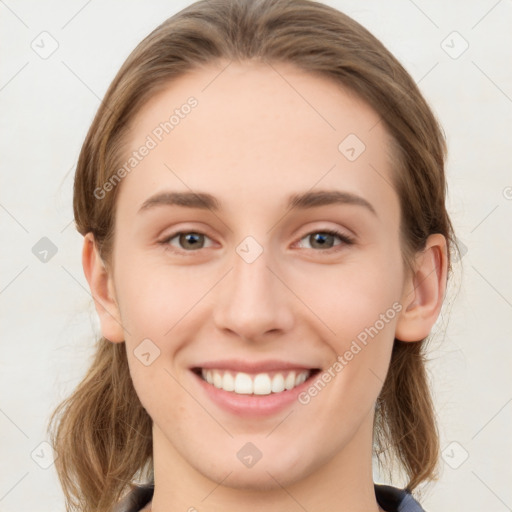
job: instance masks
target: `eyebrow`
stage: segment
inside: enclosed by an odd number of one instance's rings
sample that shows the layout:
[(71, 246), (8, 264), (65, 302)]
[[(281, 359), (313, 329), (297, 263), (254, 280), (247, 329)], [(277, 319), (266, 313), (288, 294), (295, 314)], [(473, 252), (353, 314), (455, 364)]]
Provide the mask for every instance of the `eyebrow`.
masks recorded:
[[(355, 194), (346, 191), (330, 190), (319, 190), (317, 191), (310, 191), (289, 196), (287, 203), (287, 210), (301, 210), (335, 204), (343, 204), (361, 206), (370, 211), (373, 215), (377, 216), (375, 209), (367, 200)], [(221, 205), (217, 198), (209, 193), (199, 192), (175, 192), (169, 191), (156, 194), (147, 199), (142, 205), (139, 210), (140, 213), (158, 206), (170, 206), (175, 205), (190, 208), (209, 210), (216, 212), (221, 211)]]

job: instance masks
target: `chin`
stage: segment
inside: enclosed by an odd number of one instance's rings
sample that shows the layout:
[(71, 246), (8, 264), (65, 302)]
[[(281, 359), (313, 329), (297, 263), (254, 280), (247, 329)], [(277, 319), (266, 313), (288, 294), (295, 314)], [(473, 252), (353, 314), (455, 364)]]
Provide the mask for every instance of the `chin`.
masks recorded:
[(257, 471), (255, 467), (249, 469), (245, 468), (235, 470), (221, 483), (225, 487), (244, 491), (267, 492), (277, 490), (281, 491), (282, 487), (286, 487), (296, 480), (297, 475), (291, 475), (290, 472), (279, 468), (267, 467), (261, 466)]
[[(211, 480), (221, 483), (223, 487), (247, 491), (263, 491), (282, 490), (282, 486), (286, 487), (307, 476), (308, 471), (302, 467), (304, 460), (297, 460), (297, 454), (291, 455), (286, 461), (286, 454), (282, 453), (278, 454), (274, 452), (265, 457), (265, 455), (251, 467), (247, 467), (235, 457), (235, 460), (228, 464), (220, 462), (209, 469), (211, 471), (201, 471), (201, 467), (196, 468), (205, 476)], [(227, 460), (219, 456), (219, 460), (224, 462)]]

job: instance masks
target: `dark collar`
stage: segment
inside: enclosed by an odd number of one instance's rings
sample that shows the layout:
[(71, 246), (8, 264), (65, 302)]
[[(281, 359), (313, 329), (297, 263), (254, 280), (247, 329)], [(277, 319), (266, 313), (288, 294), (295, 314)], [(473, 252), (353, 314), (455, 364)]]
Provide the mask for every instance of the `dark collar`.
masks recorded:
[[(388, 485), (380, 484), (374, 484), (375, 492), (377, 501), (382, 508), (387, 512), (426, 512), (408, 491)], [(139, 512), (143, 507), (147, 505), (152, 498), (154, 489), (153, 483), (142, 485), (132, 485), (132, 491), (115, 507), (114, 512)]]

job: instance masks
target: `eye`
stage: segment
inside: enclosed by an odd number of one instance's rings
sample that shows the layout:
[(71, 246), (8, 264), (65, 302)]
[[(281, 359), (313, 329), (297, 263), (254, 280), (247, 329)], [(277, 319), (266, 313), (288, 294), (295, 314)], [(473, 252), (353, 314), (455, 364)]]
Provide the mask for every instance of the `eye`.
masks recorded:
[(191, 231), (181, 231), (172, 234), (160, 242), (163, 245), (168, 245), (176, 247), (172, 242), (176, 238), (179, 246), (176, 248), (186, 252), (194, 252), (195, 249), (201, 249), (206, 247), (204, 246), (205, 238), (210, 239), (204, 234), (199, 232)]
[[(336, 247), (340, 245), (350, 245), (354, 243), (354, 239), (346, 235), (335, 230), (325, 230), (321, 231), (314, 231), (308, 234), (299, 241), (299, 244), (302, 240), (306, 240), (310, 241), (311, 248), (314, 249), (318, 248), (323, 249), (327, 251)], [(334, 244), (335, 238), (337, 238), (343, 243)]]
[[(299, 246), (304, 247), (301, 243), (304, 240), (308, 240), (311, 246), (308, 248), (315, 249), (322, 249), (327, 252), (341, 245), (350, 245), (354, 243), (354, 239), (342, 233), (335, 230), (321, 230), (308, 233), (306, 236), (299, 240)], [(211, 240), (208, 236), (203, 233), (192, 231), (180, 231), (170, 235), (160, 242), (161, 245), (173, 247), (178, 252), (196, 252), (195, 250), (211, 247), (213, 245), (205, 246), (205, 240)], [(337, 244), (334, 243), (336, 238), (341, 242)], [(178, 247), (172, 242), (176, 240)]]

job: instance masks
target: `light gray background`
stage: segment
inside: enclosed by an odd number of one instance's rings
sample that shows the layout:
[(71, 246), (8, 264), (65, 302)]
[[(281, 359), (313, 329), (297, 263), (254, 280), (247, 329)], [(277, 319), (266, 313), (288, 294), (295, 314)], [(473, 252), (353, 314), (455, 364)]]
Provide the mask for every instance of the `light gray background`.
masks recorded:
[[(0, 360), (0, 428), (1, 434), (0, 511), (64, 511), (63, 497), (44, 436), (49, 412), (74, 388), (87, 368), (93, 340), (99, 335), (98, 323), (81, 266), (81, 236), (74, 231), (71, 206), (73, 174), (82, 141), (110, 81), (135, 45), (163, 20), (187, 5), (189, 1), (30, 1), (0, 0), (0, 31), (1, 173), (0, 218), (2, 239), (0, 289), (2, 346)], [(500, 512), (512, 509), (511, 467), (512, 367), (512, 246), (511, 242), (512, 186), (510, 133), (512, 125), (512, 0), (453, 1), (399, 0), (387, 1), (325, 1), (355, 18), (383, 41), (413, 76), (444, 126), (449, 145), (448, 165), (449, 207), (464, 255), (454, 277), (442, 317), (436, 325), (430, 367), (444, 450), (441, 480), (423, 491), (422, 503), (428, 511)], [(31, 252), (42, 236), (51, 239), (58, 252), (44, 263)], [(59, 43), (56, 51), (44, 60), (30, 46), (52, 48), (48, 36), (39, 36), (45, 30)]]

